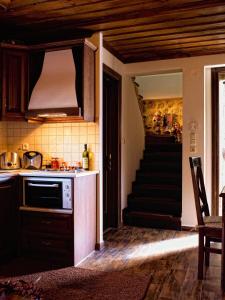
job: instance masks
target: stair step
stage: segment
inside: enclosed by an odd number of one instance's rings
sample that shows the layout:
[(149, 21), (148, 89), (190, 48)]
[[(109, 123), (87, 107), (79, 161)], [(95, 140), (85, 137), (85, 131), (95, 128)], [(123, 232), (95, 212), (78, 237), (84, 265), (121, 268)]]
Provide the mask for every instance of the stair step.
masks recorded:
[(145, 149), (143, 159), (145, 161), (155, 160), (153, 161), (182, 161), (182, 153), (180, 152), (154, 152), (146, 151)]
[(175, 143), (175, 137), (170, 135), (161, 135), (147, 134), (145, 137), (145, 144), (154, 144)]
[(150, 150), (152, 152), (175, 152), (173, 151), (181, 152), (182, 150), (182, 144), (178, 143), (171, 143), (169, 144), (147, 144), (146, 143), (145, 148), (148, 152)]
[(136, 182), (139, 183), (166, 184), (175, 184), (181, 186), (182, 182), (182, 176), (180, 176), (180, 174), (173, 173), (157, 172), (151, 172), (139, 170), (136, 173)]
[(159, 228), (170, 229), (181, 230), (181, 221), (179, 217), (175, 217), (171, 215), (154, 214), (152, 213), (140, 211), (132, 211), (127, 208), (126, 207), (123, 211), (123, 221), (125, 225), (136, 226), (148, 227), (153, 228)]
[(176, 185), (154, 184), (145, 184), (134, 182), (133, 181), (132, 190), (132, 194), (136, 196), (148, 196), (157, 197), (161, 196), (162, 197), (166, 196), (171, 197), (176, 197), (174, 198), (180, 197), (181, 193), (181, 188)]
[(139, 211), (143, 211), (151, 213), (165, 214), (167, 215), (168, 214), (179, 217), (181, 216), (181, 207), (182, 203), (181, 202), (181, 198), (177, 199), (169, 198), (164, 198), (160, 197), (156, 198), (148, 197), (136, 197), (131, 194), (131, 195), (128, 196), (128, 204), (129, 210)]
[(182, 162), (180, 161), (176, 161), (172, 162), (170, 161), (164, 162), (150, 161), (146, 161), (142, 159), (140, 162), (140, 169), (143, 170), (150, 170), (155, 171), (160, 170), (166, 172), (170, 172), (174, 171), (177, 172), (181, 172), (182, 166)]

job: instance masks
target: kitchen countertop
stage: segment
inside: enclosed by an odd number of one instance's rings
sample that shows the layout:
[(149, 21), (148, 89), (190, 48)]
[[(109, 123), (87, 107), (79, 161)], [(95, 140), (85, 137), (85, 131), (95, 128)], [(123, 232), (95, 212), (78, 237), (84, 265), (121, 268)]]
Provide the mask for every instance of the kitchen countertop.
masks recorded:
[(3, 179), (19, 175), (20, 176), (32, 176), (39, 177), (37, 176), (44, 177), (68, 177), (70, 178), (79, 177), (97, 174), (100, 172), (96, 171), (55, 171), (35, 170), (24, 169), (12, 170), (2, 170), (1, 168), (0, 173), (0, 182), (2, 178)]

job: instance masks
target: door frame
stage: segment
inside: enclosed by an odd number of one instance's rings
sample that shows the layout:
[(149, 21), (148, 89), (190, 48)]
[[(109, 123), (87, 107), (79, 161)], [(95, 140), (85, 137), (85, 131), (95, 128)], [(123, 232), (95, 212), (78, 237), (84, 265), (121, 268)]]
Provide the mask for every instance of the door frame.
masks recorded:
[(212, 201), (212, 215), (218, 215), (219, 211), (219, 202), (218, 202), (220, 190), (219, 192), (219, 75), (220, 71), (225, 73), (225, 67), (218, 67), (216, 68), (212, 68), (211, 71), (211, 84), (212, 96), (211, 107), (212, 129), (212, 195), (211, 193)]
[[(104, 73), (111, 77), (113, 79), (117, 81), (118, 85), (117, 97), (118, 101), (118, 113), (117, 117), (118, 123), (117, 146), (117, 155), (118, 159), (116, 167), (117, 173), (116, 171), (117, 176), (116, 180), (117, 186), (117, 193), (116, 191), (117, 197), (117, 201), (115, 207), (115, 217), (117, 226), (118, 228), (121, 224), (121, 116), (122, 98), (121, 94), (122, 88), (122, 76), (115, 71), (111, 69), (111, 68), (104, 64), (103, 65), (103, 75), (104, 77)], [(103, 133), (103, 148), (105, 144), (105, 136)], [(103, 184), (103, 189), (104, 191), (105, 187)], [(104, 98), (103, 100), (103, 106), (104, 104)]]

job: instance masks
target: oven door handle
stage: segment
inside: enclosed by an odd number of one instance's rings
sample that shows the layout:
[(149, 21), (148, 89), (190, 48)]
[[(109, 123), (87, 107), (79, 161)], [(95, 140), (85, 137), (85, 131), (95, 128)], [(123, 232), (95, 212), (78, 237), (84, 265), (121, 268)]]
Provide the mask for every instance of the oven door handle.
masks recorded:
[(59, 184), (40, 184), (36, 183), (38, 184), (34, 183), (28, 183), (28, 186), (39, 187), (46, 187), (50, 188), (50, 187), (54, 188), (58, 188), (59, 186)]

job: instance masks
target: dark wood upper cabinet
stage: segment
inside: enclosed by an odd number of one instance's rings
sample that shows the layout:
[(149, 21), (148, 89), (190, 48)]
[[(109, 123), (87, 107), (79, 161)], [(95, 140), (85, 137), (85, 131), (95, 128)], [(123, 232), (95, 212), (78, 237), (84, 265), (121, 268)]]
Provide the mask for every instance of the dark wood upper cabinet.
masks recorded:
[(75, 64), (77, 76), (76, 83), (76, 89), (78, 104), (81, 109), (81, 114), (83, 117), (84, 121), (94, 121), (94, 117), (95, 101), (94, 102), (95, 94), (94, 96), (95, 88), (95, 79), (94, 81), (95, 76), (94, 71), (95, 73), (95, 55), (94, 51), (95, 49), (88, 44), (83, 42), (79, 45), (72, 47)]
[[(79, 121), (93, 122), (95, 118), (95, 53), (96, 47), (85, 39), (76, 39), (78, 40), (56, 42), (29, 46), (22, 46), (0, 43), (0, 62), (1, 70), (0, 74), (1, 116), (1, 120), (10, 120), (15, 121), (28, 119), (41, 122), (74, 122)], [(69, 116), (54, 118), (37, 118), (37, 114), (35, 110), (33, 115), (28, 112), (29, 99), (41, 72), (43, 61), (45, 51), (53, 51), (71, 48), (72, 49), (76, 72), (76, 82), (75, 82), (78, 105), (78, 107), (74, 109), (75, 113), (72, 113), (65, 108), (65, 112)], [(58, 112), (57, 109), (49, 108), (49, 112)]]
[(21, 120), (25, 120), (25, 112), (27, 108), (28, 98), (28, 51), (16, 47), (4, 45), (1, 49), (1, 62), (2, 66), (1, 83), (2, 113), (2, 120), (10, 120), (14, 121)]

